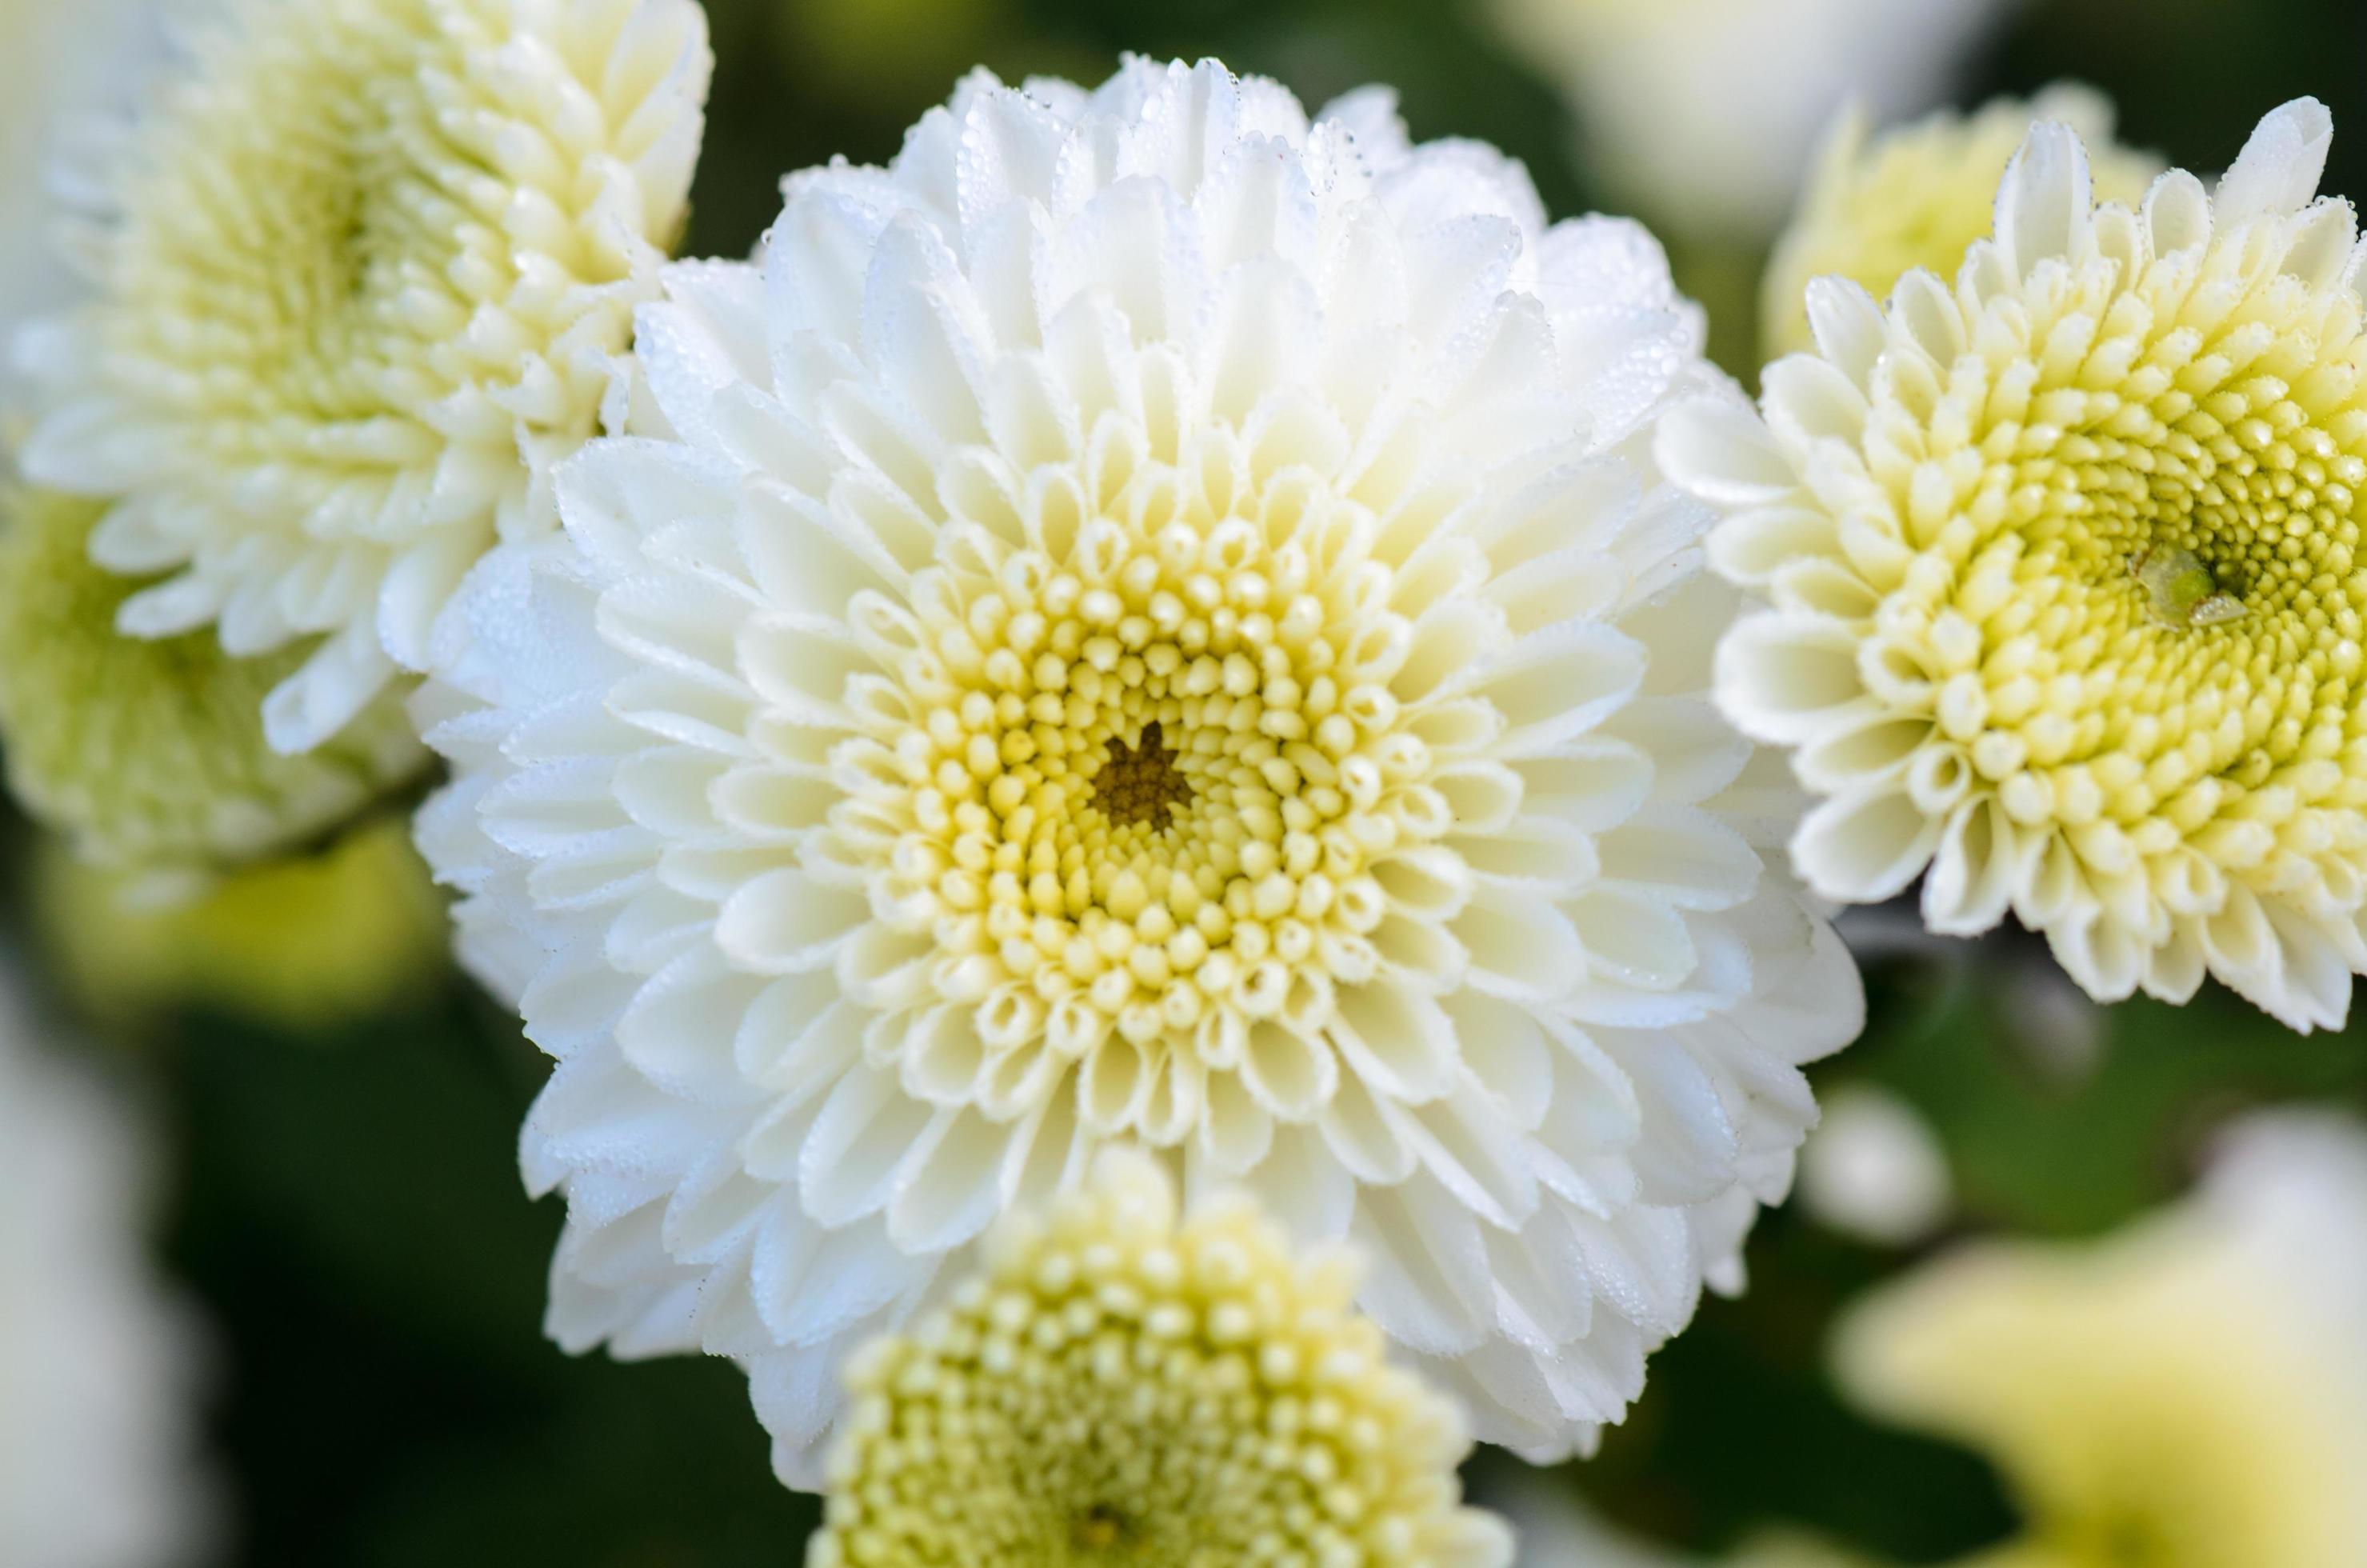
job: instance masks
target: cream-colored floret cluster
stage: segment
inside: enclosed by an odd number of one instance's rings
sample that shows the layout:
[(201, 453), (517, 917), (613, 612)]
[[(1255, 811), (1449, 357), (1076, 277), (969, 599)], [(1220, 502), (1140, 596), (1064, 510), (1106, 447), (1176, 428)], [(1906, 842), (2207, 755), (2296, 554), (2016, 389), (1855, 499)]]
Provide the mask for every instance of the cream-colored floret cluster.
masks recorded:
[[(1048, 1042), (1005, 1058), (1016, 1082), (1112, 1044), (1085, 1103), (1117, 1129), (1159, 1108), (1132, 1103), (1152, 1075), (1138, 1048), (1186, 1037), (1207, 1069), (1235, 1070), (1252, 1028), (1274, 1018), (1309, 1037), (1331, 1023), (1339, 983), (1370, 981), (1382, 962), (1369, 937), (1386, 910), (1372, 858), (1443, 835), (1455, 821), (1430, 746), (1403, 725), (1390, 687), (1412, 641), (1407, 620), (1385, 607), (1389, 574), (1369, 558), (1371, 522), (1314, 486), (1303, 467), (1260, 478), (1228, 430), (1212, 430), (1177, 463), (1144, 462), (1099, 516), (1081, 523), (1051, 505), (1032, 520), (1028, 549), (975, 540), (976, 573), (942, 568), (912, 597), (911, 646), (896, 661), (901, 695), (861, 767), (897, 780), (880, 798), (860, 793), (833, 814), (840, 838), (859, 854), (866, 825), (884, 819), (900, 830), (877, 843), (900, 926), (936, 935), (931, 971), (946, 1000), (977, 1008), (978, 1034), (991, 1051)], [(1293, 1054), (1308, 1073), (1330, 1064), (1311, 1051)]]
[(1807, 285), (1822, 275), (1847, 278), (1881, 300), (1908, 270), (1920, 267), (1953, 277), (1969, 246), (1990, 233), (1997, 187), (2010, 158), (2034, 123), (2053, 121), (2069, 125), (2088, 145), (2097, 198), (2135, 206), (2163, 166), (2157, 158), (2120, 146), (2113, 139), (2114, 114), (2110, 101), (2082, 85), (2058, 85), (2028, 100), (1997, 99), (1969, 114), (1943, 111), (1897, 128), (1874, 131), (1861, 108), (1847, 108), (1832, 128), (1761, 282), (1761, 315), (1763, 353), (1768, 359), (1813, 347), (1805, 304)]
[(1246, 1202), (1217, 1200), (1178, 1226), (1169, 1181), (1147, 1155), (1115, 1148), (1099, 1160), (1090, 1187), (1061, 1201), (1046, 1222), (1008, 1221), (991, 1241), (983, 1273), (957, 1287), (949, 1306), (910, 1335), (876, 1341), (848, 1369), (852, 1410), (831, 1467), (827, 1522), (808, 1560), (818, 1568), (876, 1564), (1049, 1568), (1094, 1564), (1199, 1568), (1260, 1563), (1467, 1568), (1511, 1562), (1510, 1537), (1493, 1517), (1460, 1506), (1455, 1466), (1469, 1446), (1452, 1406), (1387, 1360), (1382, 1334), (1353, 1311), (1353, 1268), (1340, 1254), (1295, 1260), (1285, 1239)]
[(1823, 799), (1794, 840), (1795, 863), (1821, 892), (1852, 902), (1887, 899), (1924, 872), (1923, 912), (1934, 930), (1967, 935), (2015, 913), (2093, 995), (2189, 997), (2207, 969), (2297, 1028), (2339, 1024), (2367, 953), (2367, 706), (2361, 683), (2367, 579), (2358, 558), (2367, 456), (2367, 357), (2352, 209), (2311, 198), (2331, 131), (2325, 110), (2306, 99), (2268, 117), (2214, 196), (2183, 171), (2163, 176), (2139, 210), (2094, 201), (2086, 154), (2067, 127), (2038, 127), (2004, 178), (1994, 238), (1973, 246), (1953, 289), (1928, 272), (1908, 273), (1884, 311), (1863, 290), (1829, 280), (1809, 293), (1818, 350), (1768, 368), (1761, 423), (1732, 405), (1697, 405), (1665, 432), (1661, 455), (1682, 482), (1730, 511), (1711, 545), (1716, 564), (1772, 602), (1730, 632), (1719, 653), (1720, 702), (1750, 733), (1793, 745), (1798, 777)]
[(28, 332), (18, 355), (40, 386), (41, 409), (23, 458), (37, 481), (116, 504), (92, 545), (99, 562), (127, 574), (174, 574), (127, 603), (121, 624), (135, 636), (169, 636), (211, 625), (234, 655), (325, 639), (267, 700), (268, 733), (281, 750), (308, 750), (338, 733), (400, 669), (423, 669), (433, 619), (463, 574), (493, 542), (553, 527), (549, 469), (594, 433), (639, 299), (684, 220), (708, 66), (703, 15), (689, 0), (243, 0), (192, 33), (188, 60), (80, 189), (96, 192), (78, 236), (96, 287), (85, 307)]

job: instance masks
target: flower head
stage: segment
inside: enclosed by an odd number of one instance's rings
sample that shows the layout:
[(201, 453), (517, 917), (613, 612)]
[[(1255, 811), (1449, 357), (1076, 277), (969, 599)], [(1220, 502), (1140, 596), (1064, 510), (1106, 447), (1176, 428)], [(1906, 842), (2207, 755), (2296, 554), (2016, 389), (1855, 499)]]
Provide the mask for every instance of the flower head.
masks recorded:
[(463, 574), (496, 539), (532, 535), (549, 527), (549, 469), (593, 433), (630, 314), (683, 218), (708, 64), (702, 11), (690, 0), (243, 0), (191, 40), (189, 61), (91, 183), (104, 194), (83, 233), (96, 290), (83, 309), (27, 332), (19, 349), (44, 404), (22, 459), (36, 481), (111, 502), (92, 554), (113, 571), (169, 577), (124, 604), (124, 630), (153, 638), (214, 626), (226, 651), (243, 656), (320, 640), (265, 703), (267, 733), (279, 750), (308, 750), (345, 729), (401, 667), (420, 668), (435, 618)]
[(2161, 169), (2160, 160), (2120, 146), (2112, 141), (2113, 113), (2110, 101), (2085, 86), (2056, 85), (2028, 100), (1997, 99), (1968, 115), (1945, 110), (1908, 125), (1870, 133), (1865, 112), (1852, 106), (1836, 120), (1762, 279), (1761, 322), (1765, 355), (1769, 359), (1814, 347), (1805, 306), (1807, 284), (1818, 276), (1842, 276), (1881, 300), (1908, 271), (1919, 267), (1952, 277), (1973, 243), (1989, 236), (1997, 187), (2012, 155), (2034, 123), (2055, 121), (2070, 126), (2088, 146), (2096, 198), (2135, 206)]
[(169, 874), (254, 860), (333, 830), (427, 762), (399, 703), (380, 701), (329, 744), (305, 756), (279, 756), (266, 744), (258, 708), (266, 693), (303, 661), (300, 649), (245, 660), (224, 653), (210, 637), (193, 634), (152, 642), (124, 638), (114, 630), (117, 609), (138, 585), (91, 564), (85, 545), (104, 509), (98, 503), (21, 488), (0, 494), (0, 724), (12, 789), (34, 814), (65, 835), (82, 858), (130, 874)]
[(1100, 91), (974, 78), (916, 128), (894, 165), (798, 176), (759, 266), (679, 266), (640, 323), (645, 434), (594, 445), (561, 479), (567, 536), (489, 571), (434, 709), (459, 781), (422, 826), (431, 862), (463, 892), (462, 945), (560, 1062), (524, 1139), (531, 1180), (572, 1198), (551, 1318), (564, 1342), (714, 1350), (747, 1358), (786, 1472), (810, 1476), (842, 1348), (907, 1315), (997, 1212), (1076, 1183), (1100, 1142), (1133, 1140), (1181, 1154), (1189, 1182), (1246, 1185), (1310, 1244), (1353, 1235), (1371, 1258), (1365, 1309), (1471, 1401), (1484, 1436), (1558, 1450), (1624, 1410), (1648, 1351), (1689, 1318), (1704, 1272), (1726, 1283), (1756, 1201), (1781, 1193), (1811, 1106), (1795, 1066), (1855, 1032), (1858, 992), (1845, 953), (1762, 867), (1743, 830), (1776, 809), (1702, 688), (1729, 591), (1695, 568), (1700, 511), (1667, 494), (1643, 449), (1659, 408), (1711, 376), (1649, 237), (1601, 219), (1547, 229), (1520, 169), (1468, 143), (1410, 148), (1384, 101), (1362, 96), (1313, 121), (1274, 83), (1136, 61)]
[(198, 1006), (299, 1031), (321, 1030), (398, 1005), (450, 972), (446, 910), (397, 815), (351, 831), (316, 853), (273, 860), (164, 896), (147, 879), (109, 875), (59, 853), (38, 860), (34, 896), (46, 958), (80, 1004), (94, 1015), (119, 1018)]
[(1297, 1257), (1290, 1241), (1245, 1199), (1214, 1199), (1179, 1224), (1172, 1181), (1149, 1154), (1116, 1146), (1098, 1155), (1088, 1187), (1060, 1199), (1045, 1221), (1014, 1215), (988, 1240), (982, 1267), (919, 1327), (868, 1345), (848, 1367), (852, 1410), (830, 1463), (827, 1520), (808, 1558), (814, 1568), (878, 1563), (989, 1568), (1128, 1563), (1158, 1568), (1272, 1560), (1435, 1568), (1509, 1568), (1512, 1543), (1498, 1520), (1460, 1506), (1455, 1470), (1470, 1447), (1455, 1405), (1387, 1360), (1386, 1337), (1353, 1310), (1353, 1267), (1343, 1255)]
[(2289, 1114), (2259, 1118), (2238, 1130), (2196, 1198), (2098, 1244), (1997, 1243), (1968, 1246), (1885, 1289), (1845, 1321), (1834, 1348), (1843, 1385), (1874, 1415), (1970, 1444), (1996, 1460), (2028, 1518), (2028, 1540), (1979, 1562), (2104, 1568), (2136, 1561), (2167, 1568), (2300, 1568), (2356, 1561), (2367, 1545), (2367, 1358), (2358, 1335), (2367, 1294), (2367, 1131), (2348, 1120)]
[(0, 1562), (37, 1568), (181, 1563), (200, 1555), (208, 1512), (195, 1459), (198, 1375), (194, 1327), (144, 1256), (142, 1148), (123, 1110), (101, 1087), (42, 1048), (17, 994), (0, 995), (0, 1148), (6, 1151), (6, 1180), (0, 1180)]
[(2296, 1028), (2339, 1024), (2367, 952), (2367, 718), (2360, 644), (2367, 584), (2355, 559), (2367, 465), (2367, 353), (2351, 207), (2311, 199), (2331, 135), (2326, 110), (2305, 99), (2267, 116), (2214, 194), (2182, 170), (2163, 175), (2138, 210), (2094, 201), (2086, 152), (2067, 126), (2037, 127), (2002, 180), (1994, 237), (1973, 245), (1954, 284), (1909, 271), (1884, 309), (1856, 285), (1824, 279), (1807, 296), (1818, 349), (1768, 367), (1761, 419), (1729, 403), (1699, 403), (1664, 422), (1658, 451), (1675, 478), (1730, 513), (1712, 540), (1712, 561), (1772, 606), (1737, 623), (1718, 652), (1718, 694), (1727, 712), (1753, 736), (1792, 745), (1795, 772), (1820, 800), (1793, 841), (1794, 864), (1817, 891), (1840, 901), (1880, 902), (1923, 875), (1922, 913), (1934, 931), (1970, 935), (2015, 914), (2094, 997), (2190, 997), (2207, 970)]

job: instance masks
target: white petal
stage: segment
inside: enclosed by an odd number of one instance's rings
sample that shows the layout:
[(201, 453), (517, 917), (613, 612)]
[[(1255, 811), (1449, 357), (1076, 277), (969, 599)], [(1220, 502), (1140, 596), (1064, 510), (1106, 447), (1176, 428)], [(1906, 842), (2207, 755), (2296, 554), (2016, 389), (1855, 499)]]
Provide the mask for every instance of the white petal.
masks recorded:
[(2215, 224), (2232, 226), (2262, 216), (2299, 211), (2316, 194), (2332, 142), (2332, 119), (2325, 106), (2314, 97), (2301, 97), (2289, 102), (2263, 117), (2213, 195), (2212, 214)]
[(1999, 189), (1994, 220), (1996, 244), (2008, 265), (2026, 278), (2043, 259), (2072, 256), (2089, 222), (2094, 198), (2087, 152), (2075, 130), (2057, 121), (2035, 124), (2009, 165)]

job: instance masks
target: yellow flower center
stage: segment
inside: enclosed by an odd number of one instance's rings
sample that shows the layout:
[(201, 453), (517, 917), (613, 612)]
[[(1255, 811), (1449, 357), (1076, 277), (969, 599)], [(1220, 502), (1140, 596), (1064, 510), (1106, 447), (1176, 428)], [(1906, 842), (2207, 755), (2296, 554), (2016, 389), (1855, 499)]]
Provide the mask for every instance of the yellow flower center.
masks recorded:
[[(600, 103), (566, 74), (558, 50), (603, 48), (596, 18), (560, 18), (547, 39), (515, 7), (476, 0), (309, 0), (264, 10), (236, 34), (205, 38), (202, 67), (175, 87), (118, 198), (125, 221), (108, 251), (112, 301), (103, 326), (132, 395), (155, 401), (214, 462), (277, 465), (272, 483), (311, 475), (302, 504), (323, 505), (322, 487), (431, 464), (454, 445), (481, 449), (481, 458), (434, 477), (441, 487), (523, 488), (519, 431), (589, 435), (602, 386), (596, 359), (626, 343), (625, 305), (605, 306), (597, 290), (629, 276), (628, 233), (646, 217), (615, 185), (635, 133), (609, 128), (644, 83), (616, 76), (617, 103)], [(384, 499), (340, 495), (338, 521), (364, 532), (352, 515)], [(617, 200), (605, 230), (589, 213), (601, 198)], [(661, 213), (660, 244), (675, 219)]]
[[(1384, 892), (1367, 865), (1378, 852), (1444, 834), (1452, 819), (1438, 795), (1419, 787), (1431, 750), (1400, 725), (1387, 681), (1405, 660), (1410, 629), (1383, 607), (1387, 577), (1361, 547), (1370, 523), (1325, 496), (1285, 490), (1255, 519), (1177, 503), (1171, 472), (1077, 528), (1066, 548), (1012, 548), (972, 528), (916, 583), (910, 612), (877, 600), (866, 610), (877, 642), (900, 648), (889, 756), (874, 760), (903, 780), (899, 832), (885, 866), (909, 927), (933, 933), (943, 989), (980, 1004), (979, 1030), (991, 1048), (1048, 1035), (1057, 1053), (1073, 1059), (1115, 1031), (1138, 1044), (1168, 1035), (1197, 1040), (1209, 1066), (1228, 1065), (1258, 1019), (1317, 1030), (1331, 1014), (1336, 985), (1371, 978)], [(873, 807), (856, 800), (837, 819), (850, 838)]]
[(1354, 1562), (1379, 1568), (1495, 1568), (1510, 1559), (1500, 1527), (1460, 1506), (1455, 1465), (1467, 1446), (1449, 1403), (1388, 1361), (1381, 1332), (1350, 1307), (1354, 1273), (1336, 1254), (1301, 1258), (1251, 1203), (1220, 1197), (1178, 1225), (1170, 1184), (1138, 1150), (1098, 1161), (1090, 1187), (1063, 1200), (1047, 1226), (1008, 1226), (990, 1243), (988, 1271), (959, 1285), (946, 1309), (908, 1335), (878, 1340), (852, 1358), (846, 1375), (852, 1403), (830, 1466), (827, 1523), (810, 1559), (820, 1568), (880, 1563), (978, 1568), (1207, 1568), (1256, 1562)]
[[(2190, 288), (2112, 289), (2112, 261), (2091, 262), (2032, 329), (2031, 357), (1994, 379), (1985, 419), (1960, 451), (1971, 483), (1937, 514), (1941, 464), (1900, 471), (1908, 514), (1932, 528), (1931, 549), (1878, 615), (1874, 675), (1910, 685), (1935, 682), (1938, 718), (2016, 819), (2142, 824), (2157, 852), (2221, 812), (2230, 791), (2283, 787), (2261, 823), (2359, 789), (2338, 762), (2363, 733), (2356, 697), (2367, 581), (2356, 569), (2358, 487), (2367, 475), (2367, 410), (2357, 395), (2362, 348), (2356, 297), (2250, 267), (2222, 245)], [(1902, 376), (1902, 404), (1929, 417), (1938, 386)]]
[[(206, 401), (244, 408), (250, 421), (210, 426), (212, 438), (256, 451), (277, 451), (315, 420), (358, 421), (417, 412), (424, 382), (441, 388), (454, 380), (440, 365), (466, 355), (436, 340), (466, 324), (472, 298), (497, 301), (515, 282), (516, 268), (471, 182), (499, 188), (481, 161), (455, 144), (437, 122), (433, 89), (459, 67), (459, 41), (444, 35), (423, 0), (376, 6), (340, 5), (256, 40), (242, 69), (183, 85), (174, 106), (183, 136), (138, 181), (119, 270), (143, 293), (111, 323), (123, 346), (163, 365), (207, 361)], [(277, 416), (304, 422), (292, 429), (273, 423)]]

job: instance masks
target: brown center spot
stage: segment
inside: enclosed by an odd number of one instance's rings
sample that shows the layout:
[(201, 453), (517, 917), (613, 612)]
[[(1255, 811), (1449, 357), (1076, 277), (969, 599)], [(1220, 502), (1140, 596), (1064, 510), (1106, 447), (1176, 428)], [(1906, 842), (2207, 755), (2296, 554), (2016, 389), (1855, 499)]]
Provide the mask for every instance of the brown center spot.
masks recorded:
[(1107, 759), (1093, 778), (1093, 803), (1111, 823), (1120, 827), (1148, 823), (1162, 828), (1171, 824), (1172, 811), (1193, 800), (1193, 788), (1174, 766), (1177, 754), (1164, 745), (1161, 724), (1154, 722), (1143, 727), (1134, 745), (1114, 736), (1108, 744)]
[(1089, 1509), (1077, 1518), (1074, 1530), (1075, 1545), (1087, 1551), (1106, 1551), (1119, 1546), (1128, 1540), (1130, 1534), (1124, 1517), (1114, 1509), (1102, 1505)]

